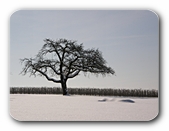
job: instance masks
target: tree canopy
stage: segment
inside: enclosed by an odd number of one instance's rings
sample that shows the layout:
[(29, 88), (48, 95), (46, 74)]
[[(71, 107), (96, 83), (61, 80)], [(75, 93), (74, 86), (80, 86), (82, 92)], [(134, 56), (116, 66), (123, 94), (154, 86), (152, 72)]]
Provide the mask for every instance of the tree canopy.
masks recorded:
[(69, 78), (73, 78), (77, 76), (81, 71), (86, 73), (89, 72), (98, 75), (100, 74), (104, 76), (107, 74), (115, 74), (115, 72), (112, 68), (107, 66), (107, 62), (106, 61), (103, 57), (101, 52), (97, 49), (91, 48), (93, 49), (84, 49), (83, 44), (77, 44), (77, 41), (75, 41), (64, 39), (60, 39), (55, 41), (50, 39), (45, 39), (44, 41), (45, 43), (42, 48), (38, 53), (35, 58), (25, 58), (21, 59), (21, 62), (25, 64), (22, 70), (21, 74), (26, 75), (24, 74), (30, 73), (30, 77), (32, 75), (36, 76), (37, 75), (46, 77), (47, 80), (52, 81), (56, 83), (61, 83), (63, 91), (63, 95), (67, 95), (67, 88), (66, 83)]

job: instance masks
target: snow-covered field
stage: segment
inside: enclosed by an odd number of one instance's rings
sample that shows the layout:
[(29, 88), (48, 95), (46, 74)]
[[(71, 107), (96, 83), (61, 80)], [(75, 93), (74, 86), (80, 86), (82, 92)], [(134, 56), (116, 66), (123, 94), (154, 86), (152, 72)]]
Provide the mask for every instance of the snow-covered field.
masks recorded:
[(148, 98), (126, 97), (118, 97), (96, 96), (84, 96), (74, 95), (70, 96), (54, 95), (45, 95), (23, 94), (10, 94), (10, 99), (9, 108), (10, 115), (15, 119), (21, 121), (148, 121), (154, 119), (158, 115), (159, 109), (159, 102), (158, 98)]

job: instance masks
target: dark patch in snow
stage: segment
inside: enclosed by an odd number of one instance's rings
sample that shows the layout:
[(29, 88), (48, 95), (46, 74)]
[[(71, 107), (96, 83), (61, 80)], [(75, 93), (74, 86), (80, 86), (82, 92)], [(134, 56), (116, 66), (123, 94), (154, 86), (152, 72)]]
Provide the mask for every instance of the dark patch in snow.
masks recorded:
[(101, 100), (97, 100), (100, 102), (104, 102), (108, 100), (105, 98)]
[(99, 102), (103, 102), (110, 101), (114, 101), (115, 99), (114, 98), (110, 99), (105, 98), (97, 101)]
[(135, 103), (135, 101), (128, 99), (124, 99), (126, 100), (121, 100), (121, 102), (134, 103)]

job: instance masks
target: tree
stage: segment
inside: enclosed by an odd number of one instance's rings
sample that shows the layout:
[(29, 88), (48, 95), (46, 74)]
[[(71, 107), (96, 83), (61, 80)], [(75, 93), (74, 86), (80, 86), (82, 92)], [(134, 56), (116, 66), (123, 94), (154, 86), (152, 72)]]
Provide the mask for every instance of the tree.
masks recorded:
[(21, 59), (21, 63), (24, 63), (24, 66), (21, 72), (21, 74), (25, 75), (30, 72), (30, 76), (32, 75), (37, 76), (35, 75), (43, 76), (49, 81), (51, 81), (55, 83), (61, 83), (61, 86), (63, 91), (63, 95), (67, 95), (68, 94), (67, 90), (67, 86), (66, 83), (68, 79), (76, 77), (81, 71), (85, 73), (89, 72), (95, 74), (95, 75), (102, 74), (103, 76), (107, 74), (112, 74), (112, 75), (116, 72), (110, 67), (106, 67), (106, 62), (102, 56), (102, 53), (97, 49), (84, 49), (83, 44), (78, 45), (76, 41), (73, 41), (64, 39), (60, 39), (55, 41), (50, 39), (45, 39), (44, 41), (45, 43), (42, 48), (38, 53), (35, 58), (27, 58)]

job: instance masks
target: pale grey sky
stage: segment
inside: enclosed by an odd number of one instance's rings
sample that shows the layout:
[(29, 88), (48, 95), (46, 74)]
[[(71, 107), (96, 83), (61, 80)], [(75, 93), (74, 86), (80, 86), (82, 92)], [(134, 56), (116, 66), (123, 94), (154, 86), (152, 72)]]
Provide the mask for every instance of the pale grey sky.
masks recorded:
[(11, 15), (10, 22), (10, 86), (25, 86), (29, 87), (36, 86), (55, 86), (59, 87), (61, 85), (48, 81), (42, 77), (29, 77), (29, 74), (25, 76), (19, 75), (22, 69), (23, 65), (21, 65), (19, 59), (22, 58), (27, 58), (34, 57), (44, 44), (44, 39), (47, 38), (55, 39), (64, 38), (72, 40), (77, 40), (78, 44), (83, 43), (85, 48), (99, 48), (107, 62), (116, 72), (116, 76), (98, 77), (89, 74), (85, 77), (82, 72), (78, 77), (68, 80), (68, 87), (82, 87), (109, 88), (148, 89), (158, 89), (159, 85), (159, 21), (158, 17), (155, 13), (148, 10), (61, 10), (20, 10)]

